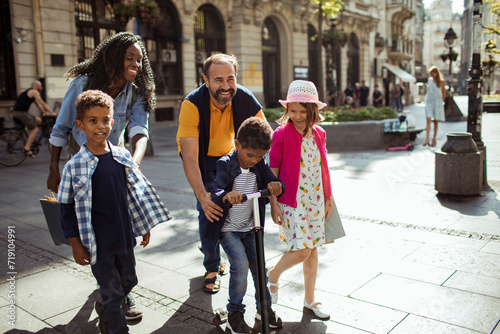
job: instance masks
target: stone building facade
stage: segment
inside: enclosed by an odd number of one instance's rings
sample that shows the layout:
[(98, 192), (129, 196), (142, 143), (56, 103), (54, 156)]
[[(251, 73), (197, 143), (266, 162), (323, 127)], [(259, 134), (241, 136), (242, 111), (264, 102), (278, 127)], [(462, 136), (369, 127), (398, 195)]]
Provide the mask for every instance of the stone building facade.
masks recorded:
[[(158, 96), (157, 111), (151, 118), (151, 122), (176, 121), (182, 98), (201, 83), (201, 63), (213, 52), (231, 52), (241, 61), (238, 82), (249, 88), (266, 107), (277, 106), (277, 99), (285, 97), (289, 83), (296, 78), (308, 78), (322, 88), (321, 95), (326, 100), (330, 92), (342, 92), (348, 81), (354, 83), (363, 80), (371, 87), (376, 83), (387, 92), (400, 73), (407, 79), (408, 92), (413, 90), (415, 69), (415, 13), (422, 0), (346, 0), (342, 13), (334, 20), (323, 20), (323, 30), (331, 32), (329, 41), (324, 41), (322, 50), (323, 76), (318, 74), (319, 43), (316, 38), (318, 23), (317, 8), (306, 0), (156, 0), (160, 11), (154, 19), (130, 18), (126, 24), (121, 23), (113, 8), (117, 1), (105, 0), (2, 0), (2, 19), (0, 53), (0, 117), (7, 117), (17, 95), (28, 87), (35, 78), (44, 82), (47, 102), (56, 109), (70, 84), (63, 76), (69, 67), (91, 55), (96, 45), (110, 34), (124, 30), (135, 32), (143, 37), (154, 70)], [(340, 104), (339, 93), (336, 98), (331, 103)], [(406, 102), (414, 100), (410, 92)]]
[[(460, 46), (462, 43), (461, 15), (456, 13), (452, 13), (452, 0), (436, 0), (432, 3), (428, 13), (428, 19), (424, 24), (424, 43), (423, 47), (424, 53), (424, 63), (426, 67), (437, 66), (443, 75), (447, 85), (452, 85), (454, 92), (461, 91), (462, 85), (458, 80), (460, 69), (460, 64), (462, 60), (460, 50)], [(451, 75), (450, 74), (450, 64), (449, 60), (442, 61), (441, 55), (449, 53), (449, 49), (445, 45), (444, 36), (451, 27), (458, 37), (452, 50), (458, 53), (458, 58), (452, 62)]]

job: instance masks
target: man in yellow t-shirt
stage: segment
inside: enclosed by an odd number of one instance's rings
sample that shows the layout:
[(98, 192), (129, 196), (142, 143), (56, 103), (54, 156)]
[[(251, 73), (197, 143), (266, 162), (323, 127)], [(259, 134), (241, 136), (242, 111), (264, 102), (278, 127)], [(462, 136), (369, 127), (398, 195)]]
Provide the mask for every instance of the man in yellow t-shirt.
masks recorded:
[(237, 83), (238, 62), (235, 56), (219, 53), (206, 59), (203, 66), (204, 84), (189, 94), (184, 100), (180, 111), (178, 132), (176, 137), (186, 176), (197, 198), (197, 209), (199, 213), (199, 230), (206, 272), (204, 283), (204, 292), (215, 293), (220, 290), (220, 253), (219, 240), (209, 236), (222, 215), (222, 209), (212, 201), (209, 189), (215, 177), (215, 168), (217, 160), (222, 156), (230, 153), (235, 149), (234, 144), (235, 134), (243, 121), (249, 117), (255, 116), (265, 119), (259, 103), (250, 91)]

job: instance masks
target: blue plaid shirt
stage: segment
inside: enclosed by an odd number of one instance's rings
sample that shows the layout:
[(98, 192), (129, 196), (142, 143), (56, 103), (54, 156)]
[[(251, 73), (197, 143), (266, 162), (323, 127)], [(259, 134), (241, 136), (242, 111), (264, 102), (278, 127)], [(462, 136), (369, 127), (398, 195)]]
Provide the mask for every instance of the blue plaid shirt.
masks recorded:
[[(91, 259), (90, 265), (95, 265), (97, 258), (97, 246), (91, 218), (92, 190), (92, 176), (97, 166), (99, 160), (83, 145), (79, 151), (64, 167), (61, 181), (57, 198), (60, 203), (70, 204), (74, 202), (80, 237), (83, 244), (89, 251)], [(133, 162), (132, 157), (126, 149), (114, 146), (108, 141), (109, 146), (114, 160), (125, 166), (125, 170), (127, 177), (127, 198), (132, 228), (135, 237), (145, 235), (156, 225), (171, 219), (170, 213), (161, 201), (152, 185), (140, 171), (137, 164)]]

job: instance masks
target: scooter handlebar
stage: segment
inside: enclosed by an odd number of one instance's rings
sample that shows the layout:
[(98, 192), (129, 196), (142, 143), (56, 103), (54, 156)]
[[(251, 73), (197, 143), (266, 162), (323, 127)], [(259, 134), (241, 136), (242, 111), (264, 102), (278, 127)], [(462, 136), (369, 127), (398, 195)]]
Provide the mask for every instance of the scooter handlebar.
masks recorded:
[[(241, 203), (248, 201), (246, 200), (262, 197), (270, 197), (271, 195), (269, 189), (263, 189), (253, 193), (247, 194), (243, 194)], [(231, 208), (233, 206), (227, 201), (225, 201), (224, 204), (227, 208)], [(284, 192), (284, 187), (283, 190)]]
[(264, 190), (260, 190), (257, 192), (249, 194), (243, 194), (242, 202), (244, 202), (250, 199), (262, 197), (268, 197), (272, 195), (268, 189), (262, 189)]

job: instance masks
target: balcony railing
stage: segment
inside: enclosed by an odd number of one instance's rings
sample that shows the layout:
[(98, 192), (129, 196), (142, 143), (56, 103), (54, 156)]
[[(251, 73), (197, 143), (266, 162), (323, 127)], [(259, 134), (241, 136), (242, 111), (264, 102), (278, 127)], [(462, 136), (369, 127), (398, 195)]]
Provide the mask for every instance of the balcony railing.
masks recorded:
[(400, 4), (405, 5), (411, 8), (413, 8), (413, 0), (389, 0), (389, 4), (391, 5), (395, 5)]
[(392, 41), (391, 52), (401, 53), (404, 54), (409, 55), (413, 55), (413, 41), (402, 40), (402, 39), (397, 38), (393, 38)]

